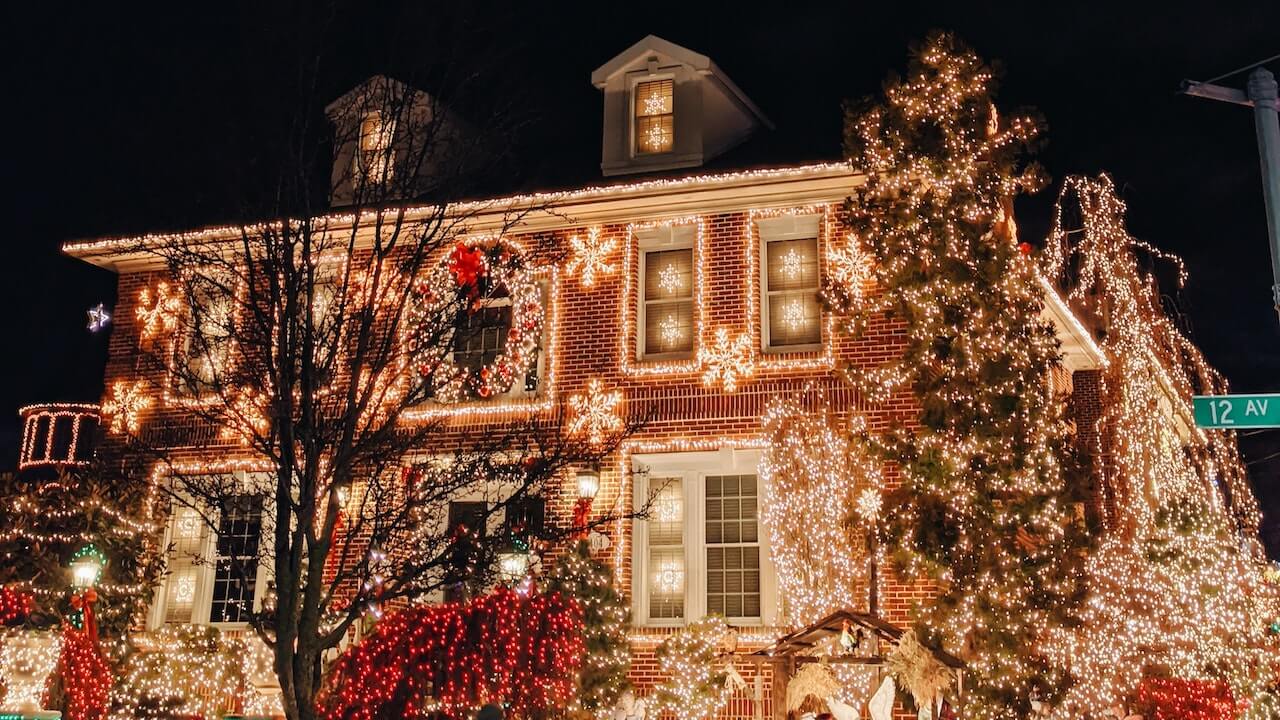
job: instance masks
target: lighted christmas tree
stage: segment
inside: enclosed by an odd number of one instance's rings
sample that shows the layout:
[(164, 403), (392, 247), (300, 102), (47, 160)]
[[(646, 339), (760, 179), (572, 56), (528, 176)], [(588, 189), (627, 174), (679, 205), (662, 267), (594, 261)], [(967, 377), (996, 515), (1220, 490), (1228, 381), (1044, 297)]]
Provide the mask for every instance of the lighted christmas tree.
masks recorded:
[(885, 316), (902, 328), (902, 348), (881, 364), (849, 368), (848, 377), (873, 403), (909, 394), (918, 409), (911, 420), (872, 438), (877, 453), (900, 470), (901, 483), (886, 495), (880, 522), (904, 576), (932, 579), (940, 593), (918, 613), (920, 637), (927, 642), (940, 642), (968, 660), (971, 684), (960, 715), (966, 718), (1025, 717), (1033, 695), (1059, 693), (1067, 681), (1034, 649), (1047, 628), (1068, 622), (1078, 596), (1083, 530), (1074, 520), (1074, 479), (1069, 477), (1070, 437), (1064, 403), (1051, 381), (1061, 362), (1054, 327), (1042, 317), (1046, 289), (1032, 260), (1019, 245), (1012, 217), (1013, 196), (1042, 186), (1040, 169), (1026, 160), (1039, 130), (1029, 114), (1000, 115), (994, 103), (996, 83), (991, 69), (952, 35), (936, 33), (917, 50), (905, 78), (888, 80), (882, 100), (848, 108), (845, 147), (854, 168), (866, 178), (846, 204), (847, 248), (835, 252), (866, 253), (877, 291), (867, 294), (836, 277), (826, 294), (855, 336)]
[(630, 656), (627, 632), (629, 613), (627, 603), (614, 584), (614, 570), (609, 564), (592, 558), (587, 541), (578, 541), (558, 560), (546, 579), (546, 590), (574, 598), (580, 605), (583, 616), (583, 633), (586, 654), (579, 675), (576, 703), (582, 709), (601, 716), (611, 710), (623, 692), (630, 687), (627, 676), (630, 665)]
[[(1138, 258), (1167, 260), (1181, 272), (1181, 263), (1127, 234), (1125, 206), (1106, 175), (1096, 178), (1072, 177), (1064, 185), (1046, 259), (1048, 274), (1072, 287), (1071, 298), (1105, 326), (1100, 340), (1110, 362), (1103, 375), (1104, 414), (1100, 440), (1108, 450), (1108, 479), (1114, 506), (1107, 514), (1102, 542), (1088, 562), (1089, 599), (1077, 628), (1055, 633), (1047, 646), (1055, 661), (1070, 670), (1075, 683), (1058, 709), (1059, 717), (1072, 718), (1135, 699), (1145, 700), (1157, 717), (1192, 717), (1159, 707), (1159, 697), (1171, 708), (1191, 691), (1208, 696), (1225, 688), (1250, 720), (1280, 717), (1280, 693), (1276, 677), (1280, 638), (1268, 633), (1267, 624), (1280, 613), (1276, 587), (1266, 583), (1267, 566), (1257, 535), (1259, 512), (1231, 433), (1193, 430), (1188, 422), (1192, 394), (1227, 394), (1227, 384), (1164, 312), (1155, 274), (1142, 270)], [(1151, 674), (1174, 676), (1158, 688), (1143, 678)]]
[(152, 524), (140, 518), (145, 483), (110, 482), (90, 469), (50, 476), (31, 472), (3, 477), (0, 498), (5, 499), (0, 514), (7, 520), (0, 532), (0, 584), (32, 595), (34, 602), (26, 624), (40, 628), (53, 628), (65, 621), (79, 623), (80, 610), (72, 605), (72, 580), (70, 566), (74, 558), (98, 559), (103, 567), (93, 583), (97, 596), (95, 616), (103, 636), (120, 637), (137, 613), (144, 611), (161, 568), (152, 547), (155, 535)]

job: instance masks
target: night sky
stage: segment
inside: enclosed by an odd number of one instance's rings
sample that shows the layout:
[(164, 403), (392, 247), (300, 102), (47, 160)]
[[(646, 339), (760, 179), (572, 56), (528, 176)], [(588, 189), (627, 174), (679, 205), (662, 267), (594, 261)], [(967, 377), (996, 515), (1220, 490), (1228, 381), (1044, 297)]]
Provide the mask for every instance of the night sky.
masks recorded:
[[(1249, 109), (1176, 95), (1182, 78), (1207, 79), (1280, 52), (1280, 3), (1160, 3), (1147, 10), (1116, 2), (997, 5), (952, 2), (933, 9), (919, 3), (535, 3), (478, 5), (459, 21), (457, 3), (358, 4), (351, 7), (275, 3), (128, 5), (77, 3), (5, 4), (8, 142), (1, 162), (9, 220), (0, 288), (10, 324), (0, 387), (0, 468), (16, 463), (17, 407), (38, 401), (99, 399), (107, 337), (86, 332), (86, 308), (114, 301), (114, 275), (59, 255), (58, 245), (68, 239), (136, 231), (183, 228), (236, 219), (242, 178), (270, 174), (280, 119), (288, 115), (297, 42), (321, 15), (334, 18), (325, 48), (320, 92), (334, 98), (369, 74), (395, 71), (404, 58), (448, 51), (490, 70), (494, 93), (504, 93), (527, 120), (515, 141), (521, 163), (512, 170), (511, 189), (599, 182), (601, 97), (589, 82), (590, 72), (649, 32), (713, 57), (778, 127), (750, 144), (752, 161), (787, 164), (840, 156), (841, 100), (876, 93), (888, 70), (904, 68), (908, 44), (935, 28), (953, 30), (1004, 71), (1001, 105), (1036, 107), (1048, 121), (1048, 144), (1040, 157), (1056, 181), (1070, 173), (1112, 172), (1128, 203), (1133, 234), (1185, 258), (1192, 279), (1182, 292), (1168, 287), (1168, 305), (1237, 391), (1280, 392), (1280, 321), (1270, 306), (1267, 239), (1252, 116)], [(1280, 430), (1242, 437), (1247, 462), (1267, 514), (1266, 538), (1274, 557), (1280, 557)], [(1018, 207), (1023, 236), (1034, 241), (1043, 237), (1056, 184)], [(1220, 82), (1243, 88), (1241, 73)]]

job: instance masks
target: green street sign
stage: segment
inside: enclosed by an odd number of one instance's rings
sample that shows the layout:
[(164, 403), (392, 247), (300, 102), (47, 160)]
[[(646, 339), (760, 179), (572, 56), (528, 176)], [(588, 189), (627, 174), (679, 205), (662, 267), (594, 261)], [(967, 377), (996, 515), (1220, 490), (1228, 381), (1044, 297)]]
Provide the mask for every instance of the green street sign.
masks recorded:
[(1193, 396), (1193, 407), (1195, 423), (1200, 428), (1280, 428), (1280, 394), (1260, 394), (1253, 395)]

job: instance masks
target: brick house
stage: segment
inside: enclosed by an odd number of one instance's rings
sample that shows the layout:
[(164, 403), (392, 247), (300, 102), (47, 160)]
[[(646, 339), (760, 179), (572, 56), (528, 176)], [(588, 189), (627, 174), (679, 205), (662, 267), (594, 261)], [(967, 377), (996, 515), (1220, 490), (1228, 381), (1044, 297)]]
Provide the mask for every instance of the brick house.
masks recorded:
[[(785, 629), (784, 611), (765, 533), (759, 526), (761, 419), (774, 398), (787, 394), (822, 396), (837, 413), (864, 415), (873, 430), (915, 413), (909, 396), (872, 406), (832, 372), (842, 365), (870, 363), (896, 352), (899, 330), (886, 321), (856, 341), (841, 334), (817, 298), (831, 251), (845, 242), (837, 211), (859, 179), (844, 162), (746, 169), (733, 167), (734, 147), (772, 125), (739, 87), (705, 56), (650, 35), (594, 71), (590, 80), (603, 94), (602, 183), (557, 195), (555, 212), (534, 213), (516, 230), (515, 242), (551, 239), (565, 247), (587, 238), (608, 250), (607, 265), (588, 285), (580, 272), (548, 267), (542, 351), (533, 380), (489, 400), (425, 407), (404, 420), (445, 417), (459, 437), (481, 432), (525, 412), (553, 412), (558, 403), (588, 391), (589, 382), (622, 394), (622, 413), (648, 411), (648, 420), (600, 469), (594, 509), (624, 511), (656, 491), (655, 512), (647, 520), (623, 521), (610, 529), (606, 549), (633, 601), (633, 679), (643, 695), (659, 673), (652, 650), (672, 629), (713, 612), (739, 628), (743, 648), (759, 647)], [(181, 512), (170, 519), (164, 542), (177, 548), (146, 623), (208, 623), (231, 630), (241, 628), (239, 603), (261, 603), (265, 582), (243, 583), (225, 574), (219, 562), (193, 563), (192, 555), (212, 560), (257, 544), (261, 521), (250, 510), (221, 519), (218, 533), (206, 532)], [(134, 378), (141, 327), (135, 311), (141, 294), (161, 277), (157, 268), (117, 253), (111, 240), (68, 244), (67, 253), (119, 273), (119, 289), (106, 375), (106, 386)], [(1050, 289), (1045, 312), (1059, 330), (1065, 360), (1057, 383), (1078, 421), (1081, 443), (1093, 447), (1093, 420), (1099, 417), (1101, 352), (1071, 310)], [(161, 397), (141, 416), (142, 433), (170, 438), (177, 458), (235, 473), (251, 471), (236, 443), (220, 441), (216, 433), (180, 432), (188, 412)], [(928, 587), (912, 587), (889, 575), (880, 581), (881, 615), (891, 623), (907, 624), (912, 604), (930, 597)], [(745, 370), (730, 393), (723, 376), (707, 385), (708, 364), (699, 354), (741, 337), (750, 339), (744, 355), (729, 371)], [(736, 692), (725, 717), (770, 716), (770, 692), (766, 681), (757, 704), (749, 693)], [(576, 479), (567, 477), (561, 494), (546, 499), (546, 522), (564, 522), (578, 498)], [(360, 161), (360, 152), (335, 152), (339, 175)], [(458, 498), (449, 515), (462, 518), (479, 498)], [(128, 453), (119, 436), (108, 433), (105, 450)], [(510, 314), (494, 314), (495, 336), (509, 328)], [(740, 669), (750, 685), (754, 670), (744, 663)]]

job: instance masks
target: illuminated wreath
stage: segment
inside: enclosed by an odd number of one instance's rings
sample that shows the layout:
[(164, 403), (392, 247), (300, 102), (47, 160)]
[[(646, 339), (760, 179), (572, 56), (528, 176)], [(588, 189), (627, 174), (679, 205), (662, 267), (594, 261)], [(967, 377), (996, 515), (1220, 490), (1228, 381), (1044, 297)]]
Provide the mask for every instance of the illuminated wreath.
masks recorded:
[[(524, 377), (535, 360), (542, 327), (542, 294), (538, 284), (520, 256), (508, 245), (500, 241), (458, 243), (445, 261), (435, 267), (427, 278), (416, 283), (412, 331), (418, 340), (412, 358), (414, 369), (434, 399), (444, 402), (455, 402), (471, 395), (486, 398), (508, 392), (516, 380)], [(477, 369), (457, 366), (453, 358), (455, 335), (460, 317), (474, 315), (495, 300), (510, 300), (511, 324), (502, 350), (493, 361)]]

